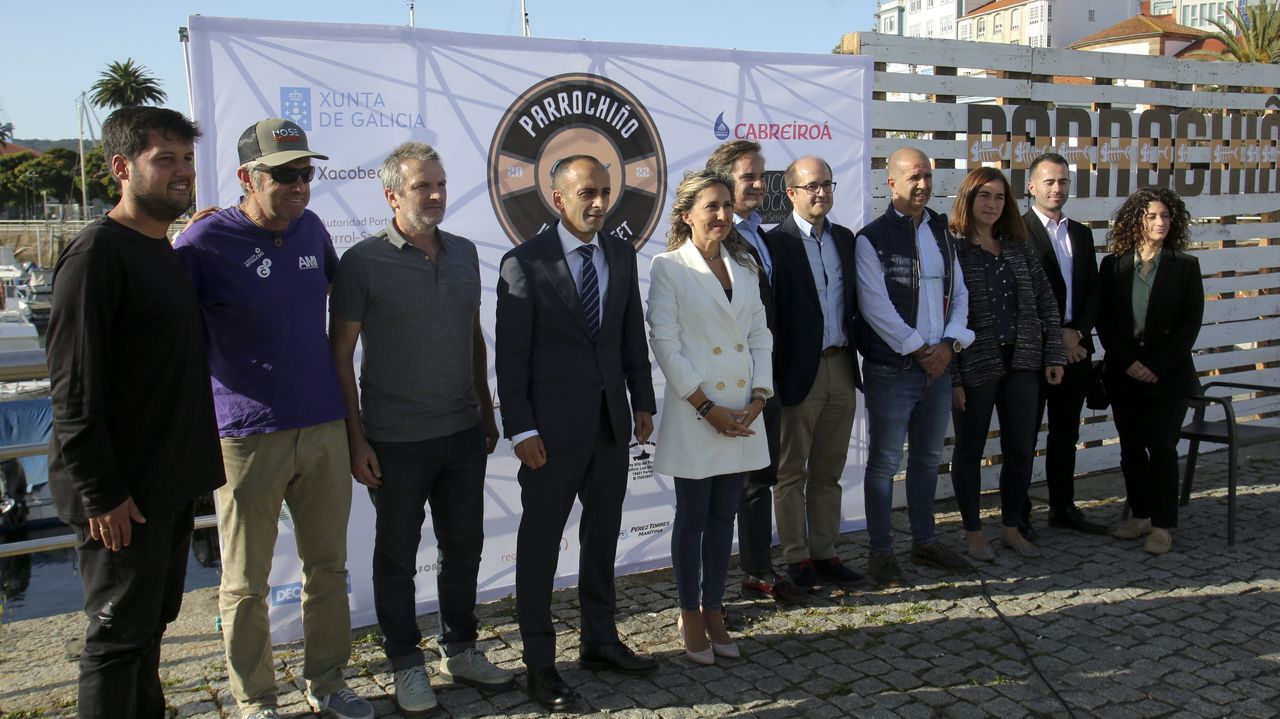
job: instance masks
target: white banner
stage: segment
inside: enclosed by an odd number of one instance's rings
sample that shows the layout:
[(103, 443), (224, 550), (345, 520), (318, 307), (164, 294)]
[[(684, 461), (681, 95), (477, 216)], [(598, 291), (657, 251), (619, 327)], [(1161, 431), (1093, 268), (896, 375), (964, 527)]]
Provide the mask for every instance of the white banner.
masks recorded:
[[(189, 21), (193, 113), (205, 133), (197, 148), (199, 206), (234, 204), (238, 198), (236, 141), (249, 124), (268, 117), (291, 118), (307, 131), (311, 148), (331, 157), (318, 162), (310, 207), (325, 221), (339, 252), (384, 228), (391, 218), (376, 171), (394, 146), (412, 139), (437, 147), (449, 177), (449, 201), (444, 226), (478, 245), (483, 285), (482, 324), (491, 349), (497, 269), (502, 254), (555, 219), (547, 188), (551, 163), (574, 151), (592, 153), (609, 164), (615, 198), (604, 230), (634, 243), (640, 254), (641, 294), (647, 294), (647, 272), (651, 256), (664, 251), (669, 201), (684, 170), (701, 168), (712, 149), (728, 138), (759, 140), (769, 169), (769, 223), (784, 217), (781, 171), (796, 157), (816, 154), (829, 162), (840, 187), (832, 219), (856, 230), (870, 217), (871, 59), (857, 56), (785, 54), (464, 34), (386, 26), (318, 24), (192, 16)], [(644, 448), (636, 448), (617, 557), (620, 574), (668, 564), (674, 496), (670, 479), (650, 474)], [(485, 549), (478, 585), (482, 600), (514, 593), (515, 535), (521, 513), (516, 461), (506, 440), (488, 461)], [(278, 643), (301, 636), (301, 573), (288, 518), (284, 518), (270, 579), (272, 636)], [(352, 625), (375, 624), (371, 589), (372, 507), (362, 487), (357, 487), (349, 531)], [(865, 454), (865, 425), (859, 414), (846, 468), (843, 513), (847, 530), (864, 526), (861, 480)], [(418, 611), (434, 612), (436, 553), (429, 515), (419, 558)], [(577, 574), (577, 509), (562, 538), (558, 585), (572, 585)], [(655, 363), (655, 384), (661, 398), (663, 378)]]

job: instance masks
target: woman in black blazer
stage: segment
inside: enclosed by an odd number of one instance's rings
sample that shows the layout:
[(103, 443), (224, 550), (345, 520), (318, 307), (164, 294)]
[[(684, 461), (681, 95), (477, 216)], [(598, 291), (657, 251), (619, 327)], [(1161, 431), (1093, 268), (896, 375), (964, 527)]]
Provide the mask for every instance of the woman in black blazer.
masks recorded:
[(1143, 549), (1152, 554), (1164, 554), (1172, 548), (1171, 530), (1176, 526), (1178, 496), (1177, 441), (1197, 376), (1191, 353), (1202, 323), (1204, 292), (1198, 260), (1188, 253), (1190, 215), (1179, 196), (1165, 188), (1144, 188), (1132, 194), (1117, 213), (1100, 271), (1102, 310), (1097, 327), (1105, 352), (1105, 379), (1120, 440), (1121, 462), (1132, 519), (1112, 532), (1121, 539), (1136, 539), (1149, 534)]
[(1056, 299), (1043, 269), (1026, 241), (1026, 228), (1016, 209), (1009, 184), (1001, 170), (985, 167), (972, 170), (962, 182), (955, 200), (949, 229), (958, 236), (957, 254), (969, 292), (968, 327), (975, 332), (975, 341), (957, 355), (952, 374), (955, 440), (951, 479), (962, 516), (969, 558), (989, 562), (995, 557), (982, 528), (980, 513), (980, 469), (994, 409), (999, 415), (1002, 461), (999, 478), (1003, 545), (1023, 557), (1040, 557), (1039, 550), (1019, 532), (1031, 477), (1039, 421), (1037, 413), (1041, 374), (1054, 386), (1061, 381), (1065, 358)]

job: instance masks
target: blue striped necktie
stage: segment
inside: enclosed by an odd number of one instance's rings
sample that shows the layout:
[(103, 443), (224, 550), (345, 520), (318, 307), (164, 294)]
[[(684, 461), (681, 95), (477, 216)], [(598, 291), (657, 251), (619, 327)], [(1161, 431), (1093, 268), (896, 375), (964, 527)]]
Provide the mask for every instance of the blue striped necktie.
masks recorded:
[(593, 262), (594, 245), (586, 244), (575, 249), (582, 258), (582, 265), (580, 295), (583, 309), (591, 336), (594, 342), (598, 337), (600, 322), (600, 304), (598, 280), (596, 269)]

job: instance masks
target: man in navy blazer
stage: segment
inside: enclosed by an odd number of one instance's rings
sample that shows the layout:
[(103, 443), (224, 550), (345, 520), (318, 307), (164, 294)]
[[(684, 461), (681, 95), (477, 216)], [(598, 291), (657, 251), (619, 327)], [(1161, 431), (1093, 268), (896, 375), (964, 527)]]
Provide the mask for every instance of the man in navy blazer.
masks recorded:
[(835, 186), (829, 164), (815, 156), (794, 160), (783, 175), (794, 212), (767, 235), (773, 253), (775, 316), (775, 384), (782, 406), (779, 465), (774, 500), (777, 526), (788, 576), (798, 586), (812, 589), (824, 582), (851, 584), (862, 580), (862, 576), (842, 564), (834, 549), (841, 521), (841, 481), (854, 419), (858, 370), (852, 323), (857, 311), (854, 233), (826, 219), (833, 205)]
[(522, 464), (518, 473), (523, 511), (517, 539), (517, 614), (523, 642), (529, 694), (548, 709), (566, 708), (578, 697), (554, 669), (555, 639), (550, 603), (563, 529), (576, 496), (581, 499), (579, 585), (581, 612), (581, 663), (584, 668), (640, 673), (657, 669), (654, 659), (637, 655), (619, 641), (615, 621), (614, 561), (628, 474), (628, 447), (633, 428), (636, 441), (648, 441), (656, 406), (633, 246), (602, 231), (611, 193), (608, 170), (594, 157), (577, 155), (558, 161), (552, 171), (553, 202), (562, 220), (509, 252), (502, 259), (498, 284), (495, 351), (498, 393), (505, 432)]
[[(1056, 153), (1046, 153), (1036, 158), (1028, 170), (1028, 193), (1032, 200), (1031, 208), (1022, 216), (1028, 231), (1028, 242), (1044, 269), (1054, 292), (1062, 319), (1062, 337), (1068, 361), (1061, 384), (1051, 385), (1042, 379), (1038, 417), (1042, 417), (1048, 405), (1048, 429), (1045, 470), (1050, 502), (1049, 526), (1105, 535), (1108, 527), (1088, 520), (1074, 504), (1075, 459), (1083, 405), (1092, 374), (1090, 358), (1094, 350), (1092, 334), (1099, 312), (1100, 292), (1093, 234), (1088, 227), (1065, 216), (1062, 210), (1069, 197), (1070, 173), (1066, 159)], [(1029, 503), (1025, 501), (1024, 533), (1030, 533)]]

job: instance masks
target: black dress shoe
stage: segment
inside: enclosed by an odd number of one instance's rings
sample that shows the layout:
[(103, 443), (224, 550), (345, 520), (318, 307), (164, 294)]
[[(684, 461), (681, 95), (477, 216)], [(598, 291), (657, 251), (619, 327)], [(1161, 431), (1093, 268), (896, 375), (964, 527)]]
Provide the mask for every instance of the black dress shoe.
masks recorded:
[(829, 582), (845, 586), (860, 584), (865, 580), (864, 576), (844, 565), (837, 555), (829, 559), (813, 560), (814, 566), (819, 577)]
[(802, 590), (808, 592), (815, 592), (821, 583), (813, 560), (806, 559), (798, 562), (787, 564), (786, 569), (786, 574), (791, 583)]
[(578, 696), (561, 677), (553, 666), (539, 669), (529, 668), (527, 674), (527, 687), (530, 697), (537, 703), (546, 709), (554, 711), (565, 709), (577, 702)]
[(1028, 541), (1034, 543), (1037, 538), (1036, 532), (1032, 526), (1028, 523), (1017, 528), (1022, 537)]
[(1072, 506), (1061, 511), (1050, 511), (1048, 522), (1050, 527), (1070, 529), (1084, 533), (1104, 535), (1109, 533), (1109, 527), (1089, 521), (1078, 508)]
[(583, 647), (580, 654), (580, 663), (582, 668), (593, 671), (610, 670), (626, 674), (643, 674), (655, 671), (658, 667), (657, 661), (651, 657), (638, 655), (620, 642), (610, 646), (590, 648)]

